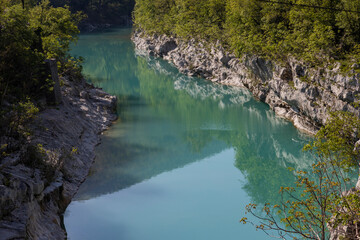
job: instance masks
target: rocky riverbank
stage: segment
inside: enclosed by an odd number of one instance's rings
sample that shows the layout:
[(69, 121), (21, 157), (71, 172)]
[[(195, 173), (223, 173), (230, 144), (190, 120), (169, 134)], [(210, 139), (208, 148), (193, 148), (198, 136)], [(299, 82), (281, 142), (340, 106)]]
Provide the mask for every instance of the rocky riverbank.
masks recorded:
[[(173, 63), (181, 72), (191, 76), (199, 76), (220, 84), (241, 86), (249, 89), (255, 97), (269, 105), (278, 115), (291, 121), (300, 130), (314, 135), (319, 127), (325, 123), (331, 111), (350, 111), (360, 116), (359, 104), (360, 100), (358, 96), (360, 92), (360, 74), (352, 70), (346, 74), (340, 74), (340, 64), (331, 70), (324, 68), (314, 69), (292, 58), (285, 63), (279, 64), (254, 56), (245, 56), (240, 59), (227, 52), (219, 45), (210, 45), (194, 40), (186, 41), (166, 36), (147, 36), (139, 31), (134, 33), (132, 39), (137, 49), (152, 55), (161, 57)], [(356, 69), (360, 66), (352, 66)]]
[(62, 215), (79, 187), (86, 177), (94, 159), (94, 147), (100, 143), (100, 135), (116, 118), (116, 97), (110, 95), (101, 90), (83, 82), (74, 82), (62, 78), (63, 85), (61, 90), (63, 103), (53, 107), (47, 107), (40, 112), (30, 127), (32, 133), (27, 142), (18, 153), (7, 156), (0, 164), (0, 239), (66, 239), (66, 232), (62, 224)]

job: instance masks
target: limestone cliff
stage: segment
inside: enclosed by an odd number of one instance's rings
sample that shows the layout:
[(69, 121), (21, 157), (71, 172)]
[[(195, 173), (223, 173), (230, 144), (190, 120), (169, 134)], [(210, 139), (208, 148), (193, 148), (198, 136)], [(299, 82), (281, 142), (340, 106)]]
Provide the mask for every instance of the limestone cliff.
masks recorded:
[(149, 54), (161, 57), (171, 62), (183, 73), (193, 76), (201, 76), (216, 83), (246, 87), (252, 92), (255, 97), (266, 103), (280, 116), (292, 121), (297, 128), (308, 133), (313, 134), (325, 123), (329, 115), (329, 111), (337, 111), (341, 110), (353, 112), (360, 117), (360, 111), (358, 106), (360, 89), (360, 74), (352, 70), (346, 75), (340, 73), (339, 67), (332, 69), (321, 68), (315, 69), (291, 58), (285, 63), (279, 64), (254, 56), (245, 56), (240, 59), (225, 51), (219, 44), (211, 45), (194, 40), (186, 41), (165, 36), (147, 36), (139, 31), (134, 33), (132, 39), (138, 51), (143, 51)]
[(85, 83), (75, 82), (63, 79), (64, 84), (62, 91), (63, 103), (53, 107), (48, 107), (39, 113), (37, 117), (30, 127), (32, 134), (25, 145), (21, 147), (20, 151), (5, 158), (0, 164), (0, 239), (66, 239), (66, 233), (62, 225), (62, 214), (86, 176), (94, 159), (94, 148), (100, 142), (99, 134), (105, 130), (116, 117), (114, 113), (116, 106), (116, 97), (109, 95), (101, 90)]

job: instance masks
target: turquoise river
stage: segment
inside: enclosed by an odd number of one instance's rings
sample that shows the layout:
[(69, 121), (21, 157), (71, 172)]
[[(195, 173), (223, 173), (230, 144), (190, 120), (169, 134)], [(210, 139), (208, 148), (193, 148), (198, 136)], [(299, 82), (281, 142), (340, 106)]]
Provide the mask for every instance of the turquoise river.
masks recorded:
[(267, 202), (273, 203), (280, 200), (279, 190), (280, 186), (286, 186), (294, 181), (294, 176), (287, 168), (304, 169), (311, 165), (311, 158), (302, 152), (302, 147), (310, 139), (297, 131), (292, 124), (276, 116), (267, 105), (254, 99), (248, 91), (241, 88), (218, 85), (202, 79), (185, 76), (170, 64), (160, 59), (153, 58), (135, 50), (130, 38), (131, 29), (113, 29), (105, 32), (81, 35), (77, 45), (73, 47), (72, 54), (86, 58), (83, 72), (93, 84), (118, 97), (118, 119), (114, 124), (102, 137), (102, 144), (96, 148), (97, 157), (88, 177), (65, 213), (64, 222), (70, 240), (114, 239), (129, 240), (258, 240), (271, 239), (264, 232), (258, 231), (250, 224), (245, 225), (239, 222), (245, 212), (245, 206), (249, 203), (263, 204)]

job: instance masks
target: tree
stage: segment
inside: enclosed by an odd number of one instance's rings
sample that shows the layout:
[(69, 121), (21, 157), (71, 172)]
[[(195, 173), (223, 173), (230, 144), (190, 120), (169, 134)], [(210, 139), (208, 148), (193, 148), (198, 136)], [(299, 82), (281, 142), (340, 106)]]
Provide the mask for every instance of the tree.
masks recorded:
[[(280, 192), (283, 200), (278, 204), (271, 206), (266, 203), (262, 209), (264, 215), (260, 214), (256, 211), (257, 207), (255, 204), (249, 204), (245, 210), (260, 219), (260, 223), (256, 227), (270, 234), (274, 230), (282, 240), (289, 238), (296, 239), (303, 238), (321, 240), (329, 239), (330, 236), (329, 229), (335, 229), (342, 225), (352, 226), (351, 231), (344, 234), (351, 239), (356, 239), (360, 237), (360, 192), (352, 187), (354, 184), (354, 173), (359, 170), (352, 167), (358, 166), (359, 149), (354, 149), (354, 142), (360, 138), (359, 132), (360, 128), (360, 120), (352, 114), (343, 112), (332, 113), (329, 123), (319, 131), (314, 141), (304, 148), (313, 152), (318, 160), (313, 165), (312, 172), (296, 171), (296, 187), (281, 187)], [(243, 218), (240, 222), (247, 223), (247, 218)]]
[(30, 28), (34, 31), (40, 29), (40, 33), (42, 41), (45, 57), (49, 58), (53, 57), (63, 61), (67, 56), (69, 50), (69, 46), (71, 42), (76, 42), (79, 31), (77, 25), (84, 17), (82, 13), (78, 12), (74, 14), (70, 11), (68, 7), (59, 7), (55, 8), (51, 6), (49, 0), (42, 0), (40, 3), (29, 10), (29, 18)]
[(35, 46), (38, 39), (32, 28), (29, 28), (28, 23), (30, 20), (26, 10), (22, 9), (21, 5), (15, 5), (11, 6), (8, 1), (2, 1), (4, 7), (0, 15), (0, 24), (1, 28), (0, 43), (0, 87), (1, 101), (3, 101), (5, 95), (12, 95), (21, 98), (25, 98), (43, 79), (41, 71), (41, 64), (44, 58), (42, 53)]
[(138, 0), (135, 5), (134, 12), (134, 22), (137, 27), (150, 34), (156, 33), (165, 34), (171, 35), (173, 33), (172, 29), (174, 28), (174, 20), (177, 16), (174, 0)]
[(339, 34), (338, 39), (339, 45), (343, 45), (342, 50), (345, 52), (350, 53), (351, 58), (355, 58), (355, 61), (360, 62), (360, 21), (359, 23), (360, 15), (360, 0), (341, 0), (339, 4), (338, 3), (339, 8), (346, 9), (351, 9), (356, 12), (338, 12), (336, 16), (336, 24), (341, 34)]
[(9, 0), (2, 0), (0, 10), (0, 89), (1, 103), (4, 99), (6, 95), (11, 95), (17, 99), (26, 99), (26, 97), (38, 97), (46, 92), (51, 85), (44, 63), (45, 58), (55, 57), (64, 67), (68, 62), (69, 57), (68, 52), (70, 43), (76, 41), (78, 32), (77, 24), (82, 16), (80, 13), (72, 14), (68, 8), (57, 8), (51, 7), (48, 0), (44, 0), (36, 6), (23, 9), (21, 3), (14, 4)]

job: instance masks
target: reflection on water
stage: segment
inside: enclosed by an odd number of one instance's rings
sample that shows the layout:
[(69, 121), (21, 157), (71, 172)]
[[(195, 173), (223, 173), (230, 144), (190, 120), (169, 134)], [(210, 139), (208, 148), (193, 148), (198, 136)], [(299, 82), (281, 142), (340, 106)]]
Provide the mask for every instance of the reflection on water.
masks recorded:
[[(203, 80), (182, 75), (172, 66), (164, 61), (134, 54), (133, 46), (129, 39), (130, 29), (122, 29), (104, 33), (81, 36), (78, 46), (72, 52), (87, 59), (84, 70), (94, 84), (119, 97), (119, 120), (103, 137), (102, 143), (97, 149), (97, 158), (89, 176), (80, 189), (75, 199), (84, 201), (72, 203), (66, 216), (65, 223), (71, 239), (92, 238), (96, 236), (124, 236), (120, 239), (171, 239), (203, 239), (236, 239), (240, 236), (249, 236), (242, 239), (264, 239), (265, 235), (258, 233), (253, 228), (240, 225), (238, 221), (242, 216), (244, 205), (250, 201), (258, 203), (273, 202), (279, 200), (278, 188), (293, 181), (293, 175), (287, 170), (288, 166), (305, 170), (312, 162), (300, 149), (308, 139), (297, 132), (291, 124), (275, 116), (266, 105), (255, 100), (247, 90), (235, 87), (216, 85)], [(81, 231), (81, 224), (94, 226), (88, 235)], [(207, 215), (213, 211), (215, 215), (210, 222)], [(142, 220), (151, 216), (151, 223)], [(112, 233), (102, 231), (110, 231), (109, 226), (115, 227)], [(186, 236), (197, 233), (197, 238)], [(109, 225), (99, 222), (99, 217)], [(179, 222), (178, 218), (188, 220)], [(86, 212), (90, 213), (84, 218)]]

